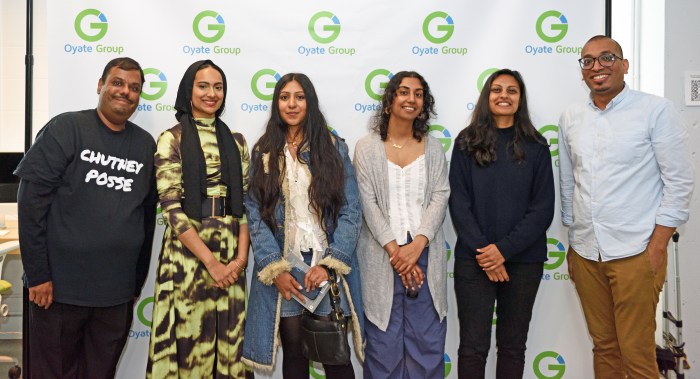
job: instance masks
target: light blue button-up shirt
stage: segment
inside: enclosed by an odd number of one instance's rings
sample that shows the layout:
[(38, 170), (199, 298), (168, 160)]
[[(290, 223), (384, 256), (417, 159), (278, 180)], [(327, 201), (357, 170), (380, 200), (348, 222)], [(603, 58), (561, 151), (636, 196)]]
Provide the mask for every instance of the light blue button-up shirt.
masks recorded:
[(591, 100), (568, 107), (560, 118), (559, 132), (561, 209), (563, 223), (569, 227), (569, 242), (573, 249), (586, 259), (607, 261), (637, 255), (645, 250), (655, 225), (678, 227), (688, 220), (690, 203), (693, 187), (693, 174), (685, 125), (669, 100), (630, 89), (626, 86), (602, 111)]

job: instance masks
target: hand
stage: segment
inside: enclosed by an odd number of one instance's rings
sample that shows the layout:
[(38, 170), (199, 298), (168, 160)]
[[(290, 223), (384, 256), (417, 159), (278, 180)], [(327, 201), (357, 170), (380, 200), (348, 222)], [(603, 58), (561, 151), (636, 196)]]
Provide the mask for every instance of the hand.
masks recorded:
[(230, 267), (223, 264), (217, 260), (212, 260), (211, 263), (205, 266), (208, 272), (214, 281), (214, 287), (221, 288), (225, 288), (233, 284), (235, 280), (232, 275), (232, 270)]
[(386, 251), (389, 256), (389, 261), (392, 266), (394, 261), (399, 253), (400, 249), (399, 245), (397, 244), (395, 240), (392, 240), (391, 242), (384, 246), (385, 251)]
[(308, 292), (312, 291), (320, 287), (323, 282), (327, 282), (329, 279), (328, 273), (324, 267), (316, 265), (312, 267), (306, 274), (304, 279), (306, 291)]
[(29, 288), (29, 301), (34, 303), (38, 306), (44, 309), (49, 309), (53, 301), (53, 291), (52, 280), (44, 283)]
[(667, 254), (667, 250), (666, 246), (660, 246), (649, 244), (647, 248), (648, 253), (652, 270), (655, 276), (661, 268), (665, 259)]
[(574, 284), (574, 280), (573, 263), (572, 254), (576, 254), (576, 253), (570, 246), (567, 251), (566, 258), (569, 277), (570, 281)]
[(291, 294), (296, 295), (299, 300), (303, 303), (304, 301), (299, 291), (303, 288), (294, 278), (290, 273), (285, 271), (280, 274), (274, 279), (274, 283), (278, 290), (283, 296), (287, 301), (291, 300)]
[(403, 276), (408, 275), (415, 267), (416, 263), (418, 260), (428, 241), (423, 237), (419, 236), (408, 244), (399, 247), (399, 251), (392, 263), (393, 269)]
[(485, 247), (476, 250), (478, 254), (476, 257), (477, 263), (485, 270), (492, 270), (500, 266), (502, 266), (505, 261), (505, 259), (495, 244), (490, 244)]
[(646, 248), (648, 253), (652, 270), (655, 276), (665, 261), (667, 253), (667, 248), (670, 240), (676, 228), (656, 224)]
[(237, 281), (241, 273), (245, 270), (245, 266), (247, 262), (242, 262), (242, 263), (237, 259), (233, 259), (235, 260), (230, 261), (227, 266), (231, 271), (231, 276), (234, 282)]
[(507, 271), (504, 265), (501, 265), (494, 269), (484, 270), (489, 279), (493, 282), (505, 282), (509, 281), (509, 277), (507, 273)]
[(421, 288), (424, 281), (424, 274), (420, 266), (416, 266), (406, 275), (402, 275), (401, 278), (404, 288), (409, 288), (415, 291), (416, 287)]

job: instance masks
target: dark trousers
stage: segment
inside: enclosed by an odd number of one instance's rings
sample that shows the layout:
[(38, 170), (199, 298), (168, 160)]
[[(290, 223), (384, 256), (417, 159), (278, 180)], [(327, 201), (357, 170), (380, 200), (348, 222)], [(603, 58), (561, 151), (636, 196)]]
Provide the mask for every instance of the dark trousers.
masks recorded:
[(491, 282), (476, 261), (470, 257), (462, 257), (455, 260), (454, 271), (454, 279), (460, 329), (460, 340), (458, 352), (458, 378), (463, 379), (482, 379), (485, 375), (485, 367), (490, 347), (495, 301), (497, 314), (496, 331), (497, 359), (496, 378), (509, 379), (522, 378), (524, 367), (527, 336), (535, 298), (540, 284), (543, 271), (543, 263), (522, 263), (506, 262), (505, 267), (510, 278), (509, 282)]
[(32, 303), (29, 307), (29, 321), (28, 325), (29, 353), (31, 360), (28, 365), (33, 379), (55, 378), (88, 379), (114, 378), (117, 364), (127, 339), (133, 316), (133, 300), (126, 303), (110, 307), (85, 307), (54, 302), (47, 311)]

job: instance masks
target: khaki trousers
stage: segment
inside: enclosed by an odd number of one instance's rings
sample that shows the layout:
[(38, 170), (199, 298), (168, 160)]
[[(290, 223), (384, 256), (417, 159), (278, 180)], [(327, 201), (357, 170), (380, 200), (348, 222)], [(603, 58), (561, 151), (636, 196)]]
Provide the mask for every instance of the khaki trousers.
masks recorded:
[(604, 262), (594, 261), (583, 258), (570, 248), (575, 287), (581, 302), (588, 329), (594, 345), (594, 370), (596, 379), (644, 378), (655, 379), (659, 378), (655, 352), (656, 308), (665, 278), (667, 261), (666, 257), (655, 276), (652, 270), (647, 250), (635, 256)]

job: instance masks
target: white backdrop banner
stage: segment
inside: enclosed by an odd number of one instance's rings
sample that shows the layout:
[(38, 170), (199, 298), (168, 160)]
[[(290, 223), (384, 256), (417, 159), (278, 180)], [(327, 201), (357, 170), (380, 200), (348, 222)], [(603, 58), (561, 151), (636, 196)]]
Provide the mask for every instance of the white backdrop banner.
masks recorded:
[[(269, 113), (274, 83), (287, 72), (305, 72), (316, 87), (325, 116), (336, 134), (346, 139), (352, 151), (357, 140), (368, 132), (369, 122), (378, 108), (378, 99), (389, 77), (401, 70), (416, 70), (426, 78), (435, 96), (438, 117), (432, 121), (431, 133), (442, 141), (449, 161), (455, 137), (467, 124), (485, 78), (498, 67), (520, 70), (527, 85), (533, 122), (549, 142), (557, 180), (558, 151), (556, 123), (566, 104), (585, 98), (588, 92), (581, 80), (577, 59), (585, 40), (604, 31), (604, 1), (584, 2), (571, 0), (511, 1), (442, 0), (438, 1), (320, 1), (286, 2), (282, 1), (162, 0), (76, 0), (47, 2), (49, 41), (49, 114), (95, 107), (97, 83), (105, 63), (117, 56), (130, 56), (142, 64), (146, 78), (139, 108), (132, 120), (156, 136), (176, 123), (173, 110), (178, 84), (186, 68), (195, 60), (210, 59), (224, 69), (229, 83), (224, 121), (245, 136), (251, 148), (262, 132)], [(548, 233), (549, 254), (530, 326), (525, 372), (526, 379), (593, 378), (591, 346), (577, 296), (566, 272), (565, 257), (566, 235), (558, 211)], [(137, 302), (132, 330), (118, 370), (118, 378), (140, 378), (145, 374), (153, 298), (154, 274), (164, 226), (159, 217), (149, 277), (141, 298)], [(447, 342), (445, 352), (445, 378), (455, 378), (459, 330), (452, 282), (448, 280), (449, 302)], [(452, 277), (456, 236), (448, 216), (444, 226), (447, 238), (448, 279)], [(495, 377), (495, 346), (487, 365), (487, 377)], [(312, 378), (325, 378), (321, 366), (312, 367)], [(282, 378), (279, 356), (272, 378)], [(355, 361), (356, 374), (361, 376), (361, 365)]]

